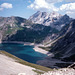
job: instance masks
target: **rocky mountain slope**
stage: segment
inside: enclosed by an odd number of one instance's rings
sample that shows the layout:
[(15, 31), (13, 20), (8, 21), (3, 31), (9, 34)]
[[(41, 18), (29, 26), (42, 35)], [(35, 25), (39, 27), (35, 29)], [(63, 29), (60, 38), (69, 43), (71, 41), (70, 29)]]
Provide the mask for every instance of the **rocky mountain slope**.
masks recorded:
[[(52, 48), (51, 52), (55, 53), (55, 57), (58, 58), (58, 57), (60, 58), (61, 56), (62, 60), (63, 60), (67, 59), (69, 55), (70, 59), (69, 57), (70, 61), (72, 57), (75, 56), (74, 49), (74, 37), (75, 39), (74, 34), (75, 36), (74, 32), (75, 33), (74, 29), (75, 31), (75, 25), (74, 27), (75, 21), (75, 20), (71, 21), (71, 23), (70, 21), (71, 19), (66, 15), (62, 16), (62, 15), (59, 14), (54, 12), (54, 13), (49, 14), (45, 12), (37, 12), (37, 13), (33, 15), (36, 15), (32, 17), (34, 18), (36, 17), (37, 19), (37, 15), (39, 17), (38, 15), (46, 16), (44, 18), (48, 17), (46, 18), (50, 17), (49, 16), (53, 18), (57, 17), (58, 18), (62, 21), (60, 21), (61, 23), (65, 22), (66, 25), (61, 29), (60, 33), (58, 33), (58, 30), (50, 26), (44, 26), (46, 25), (32, 23), (32, 22), (23, 18), (19, 17), (11, 16), (13, 17), (0, 17), (0, 40), (3, 41), (19, 41), (28, 42), (32, 42), (36, 41), (34, 42), (39, 43), (41, 42), (45, 39), (47, 39), (48, 42), (48, 40), (47, 38), (51, 38), (49, 40), (55, 38), (56, 38), (56, 40), (60, 37), (61, 37), (58, 41), (53, 44), (51, 48)], [(70, 22), (70, 24), (66, 24), (68, 22), (66, 21)], [(74, 59), (71, 60), (74, 61)], [(64, 17), (66, 16), (66, 18)], [(64, 19), (68, 19), (66, 20)]]
[[(13, 17), (0, 17), (0, 40), (5, 41), (17, 41), (30, 42), (34, 42), (34, 39), (36, 43), (39, 43), (43, 41), (44, 42), (48, 42), (49, 40), (49, 42), (53, 40), (59, 36), (59, 35), (55, 33), (57, 33), (73, 19), (69, 18), (69, 16), (65, 15), (61, 15), (55, 12), (50, 13), (44, 12), (42, 12), (38, 11), (38, 12), (34, 14), (34, 15), (29, 18), (29, 20), (19, 17), (11, 16)], [(38, 23), (40, 24), (37, 24)]]
[[(55, 67), (58, 68), (55, 66), (62, 67), (66, 67), (74, 62), (75, 62), (75, 57), (74, 59), (75, 55), (75, 45), (74, 47), (75, 43), (75, 39), (74, 41), (75, 37), (75, 33), (74, 35), (75, 31), (75, 20), (73, 20), (70, 18), (68, 17), (70, 16), (65, 15), (61, 16), (63, 15), (58, 15), (55, 13), (53, 13), (57, 15), (58, 16), (50, 15), (51, 19), (52, 19), (51, 24), (48, 25), (47, 23), (47, 25), (52, 27), (53, 28), (58, 29), (56, 28), (59, 28), (58, 30), (60, 30), (60, 32), (59, 33), (50, 35), (46, 37), (47, 38), (43, 41), (46, 43), (46, 39), (47, 39), (47, 41), (51, 42), (52, 40), (53, 44), (52, 42), (47, 49), (51, 48), (50, 49), (50, 52), (54, 54), (53, 58), (52, 56), (51, 58), (50, 56), (45, 59), (46, 60), (41, 60), (37, 62), (37, 64), (49, 67), (53, 67), (51, 68)], [(46, 21), (45, 20), (47, 16), (48, 19), (49, 15), (49, 14), (45, 12), (38, 12), (36, 13), (28, 19), (30, 20), (34, 23), (38, 23), (41, 24), (46, 25), (45, 23)], [(56, 24), (60, 26), (59, 27), (55, 28), (57, 27), (54, 27), (54, 24), (56, 26), (55, 22), (56, 23), (58, 23)], [(57, 20), (55, 21), (53, 20), (56, 16)], [(43, 22), (44, 20), (45, 22)], [(50, 44), (49, 42), (48, 44)]]
[(30, 17), (29, 20), (33, 22), (34, 23), (42, 24), (46, 26), (50, 26), (59, 30), (60, 30), (67, 24), (72, 20), (68, 15), (62, 15), (56, 12), (49, 13), (45, 12), (41, 12), (39, 11), (37, 12)]
[(63, 37), (58, 40), (58, 41), (53, 44), (53, 48), (52, 48), (51, 52), (55, 53), (55, 58), (59, 58), (65, 61), (71, 61), (75, 62), (75, 57), (74, 59), (75, 55), (75, 20), (73, 20), (69, 25), (66, 31), (66, 32)]
[(40, 74), (43, 75), (75, 75), (75, 70), (71, 68), (65, 68), (61, 69), (52, 71), (49, 71), (48, 73)]
[(35, 42), (39, 42), (38, 43), (43, 41), (41, 40), (44, 40), (47, 35), (52, 34), (58, 32), (58, 30), (53, 28), (49, 26), (50, 27), (44, 26), (41, 24), (35, 24), (30, 21), (20, 17), (11, 16), (13, 17), (0, 17), (0, 35), (1, 33), (0, 38), (2, 41), (17, 41), (30, 42), (34, 42), (35, 39)]
[[(3, 35), (8, 35), (8, 34), (16, 32), (19, 28), (20, 30), (20, 27), (24, 27), (25, 25), (29, 26), (27, 25), (33, 24), (31, 22), (25, 19), (20, 17), (16, 17), (12, 16), (13, 17), (0, 17), (0, 34), (2, 34), (2, 36), (0, 38), (1, 39)], [(5, 34), (2, 33), (6, 32), (5, 33)]]
[(58, 66), (59, 68), (64, 67), (66, 67), (75, 62), (75, 19), (71, 21), (69, 25), (68, 23), (68, 26), (63, 29), (64, 30), (60, 32), (60, 34), (64, 34), (63, 35), (56, 39), (56, 40), (52, 45), (47, 48), (51, 50), (49, 52), (55, 55), (53, 57), (49, 56), (44, 60), (38, 61), (37, 63), (41, 65), (43, 65), (49, 67), (54, 67)]

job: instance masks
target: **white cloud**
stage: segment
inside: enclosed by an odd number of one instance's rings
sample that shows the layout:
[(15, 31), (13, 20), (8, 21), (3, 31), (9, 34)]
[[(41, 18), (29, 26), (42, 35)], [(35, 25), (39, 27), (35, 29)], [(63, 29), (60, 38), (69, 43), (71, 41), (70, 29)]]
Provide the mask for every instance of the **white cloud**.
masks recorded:
[(75, 19), (75, 11), (67, 11), (66, 14)]
[(67, 11), (66, 14), (74, 14), (75, 12), (71, 11)]
[(60, 6), (59, 11), (63, 12), (70, 16), (70, 17), (75, 18), (75, 3), (67, 3), (69, 4), (64, 4)]
[(6, 9), (11, 8), (13, 7), (12, 4), (8, 3), (3, 3), (2, 5), (1, 3), (1, 8), (8, 8)]
[(63, 10), (67, 11), (71, 10), (75, 10), (75, 3), (69, 3), (67, 4), (62, 4), (64, 5), (60, 6), (60, 10), (63, 11)]
[(54, 3), (61, 2), (64, 0), (44, 0), (50, 3)]
[[(54, 3), (49, 3), (48, 0), (35, 0), (33, 3), (28, 6), (28, 8), (32, 8), (33, 9), (38, 10), (42, 9), (43, 11), (43, 9), (53, 11), (58, 11), (58, 7), (57, 9), (54, 5)], [(54, 1), (55, 0), (53, 0), (53, 1)]]
[(5, 7), (6, 9), (13, 8), (12, 4), (8, 3), (4, 3), (0, 5), (0, 11), (2, 11)]
[[(29, 5), (28, 8), (31, 8), (35, 10), (43, 10), (44, 9), (50, 11), (61, 11), (62, 12), (75, 10), (75, 3), (72, 3), (64, 4), (59, 7), (55, 7), (55, 5), (54, 4), (58, 2), (67, 1), (67, 0), (56, 0), (58, 1), (52, 0), (34, 0), (34, 2)], [(68, 0), (70, 1), (75, 1), (75, 0)]]
[(75, 0), (63, 0), (66, 2), (75, 2)]

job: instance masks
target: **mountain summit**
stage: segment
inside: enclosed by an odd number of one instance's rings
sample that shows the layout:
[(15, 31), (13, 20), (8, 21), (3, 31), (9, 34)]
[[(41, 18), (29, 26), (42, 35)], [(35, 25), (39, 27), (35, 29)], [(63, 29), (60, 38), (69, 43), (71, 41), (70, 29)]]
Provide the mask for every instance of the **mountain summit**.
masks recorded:
[(34, 23), (42, 24), (46, 26), (50, 26), (59, 30), (61, 30), (63, 26), (64, 26), (70, 22), (71, 20), (71, 18), (67, 15), (62, 15), (58, 13), (53, 11), (54, 12), (49, 13), (47, 12), (43, 12), (37, 11), (36, 13), (31, 16), (30, 16), (29, 20), (30, 20)]
[(36, 13), (32, 15), (29, 19), (30, 20), (35, 23), (43, 24), (44, 25), (49, 26), (50, 24), (53, 20), (53, 18), (58, 18), (62, 16), (62, 15), (59, 14), (55, 12), (50, 13), (37, 11)]

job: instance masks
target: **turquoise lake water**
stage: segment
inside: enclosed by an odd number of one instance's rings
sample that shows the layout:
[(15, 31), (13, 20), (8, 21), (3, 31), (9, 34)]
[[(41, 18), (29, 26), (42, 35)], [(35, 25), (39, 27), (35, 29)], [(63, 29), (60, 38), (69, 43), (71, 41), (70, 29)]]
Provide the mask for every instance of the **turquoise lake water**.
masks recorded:
[(31, 63), (35, 63), (35, 65), (37, 61), (40, 60), (44, 59), (47, 55), (34, 51), (33, 47), (34, 48), (33, 46), (26, 46), (22, 44), (18, 44), (8, 43), (3, 43), (5, 44), (0, 44), (0, 50), (3, 50), (12, 54), (22, 59)]

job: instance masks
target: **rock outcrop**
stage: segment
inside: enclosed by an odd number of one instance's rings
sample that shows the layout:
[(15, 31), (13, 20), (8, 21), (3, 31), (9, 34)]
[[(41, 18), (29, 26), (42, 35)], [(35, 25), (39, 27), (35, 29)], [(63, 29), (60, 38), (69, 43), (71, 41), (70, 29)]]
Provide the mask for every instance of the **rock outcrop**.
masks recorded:
[(62, 15), (56, 12), (49, 13), (45, 12), (41, 12), (39, 11), (37, 12), (30, 17), (29, 20), (33, 22), (34, 23), (36, 23), (41, 24), (46, 26), (50, 26), (59, 30), (60, 30), (67, 24), (72, 20), (68, 15)]

